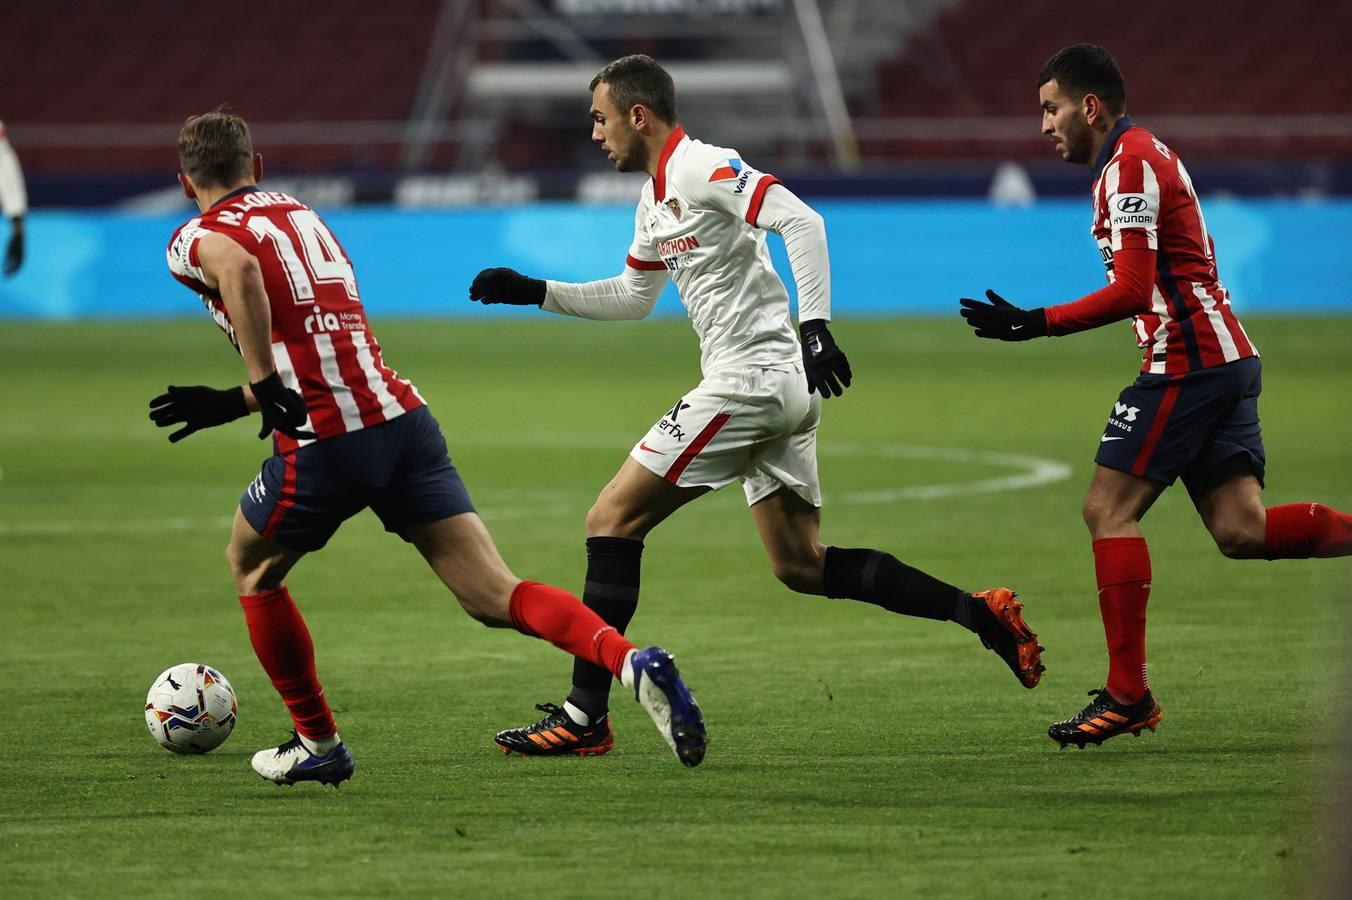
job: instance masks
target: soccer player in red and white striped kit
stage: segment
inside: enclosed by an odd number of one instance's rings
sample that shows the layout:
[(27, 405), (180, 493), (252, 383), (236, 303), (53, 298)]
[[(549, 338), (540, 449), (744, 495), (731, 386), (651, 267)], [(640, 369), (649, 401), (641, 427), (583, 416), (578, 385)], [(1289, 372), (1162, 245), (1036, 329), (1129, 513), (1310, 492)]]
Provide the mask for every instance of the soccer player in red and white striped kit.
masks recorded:
[(412, 384), (388, 368), (367, 323), (350, 260), (320, 217), (288, 194), (260, 190), (261, 156), (255, 154), (246, 123), (238, 116), (218, 111), (190, 118), (179, 135), (180, 183), (201, 212), (176, 231), (167, 251), (168, 264), (175, 278), (193, 290), (242, 357), (251, 384), (224, 390), (172, 386), (151, 402), (151, 418), (161, 427), (179, 426), (169, 441), (258, 412), (262, 415), (261, 439), (275, 430), (275, 452), (242, 495), (227, 552), (254, 651), (289, 710), (296, 732), (290, 741), (253, 755), (255, 772), (279, 785), (311, 780), (336, 785), (353, 774), (353, 757), (340, 737), (317, 675), (311, 636), (283, 580), (304, 554), (322, 548), (343, 521), (369, 506), (389, 530), (411, 542), (471, 616), (489, 626), (509, 627), (546, 640), (619, 678), (651, 715), (669, 745), (686, 766), (702, 761), (706, 740), (702, 716), (667, 652), (655, 646), (640, 650), (572, 595), (555, 587), (519, 579), (501, 558), (450, 459), (439, 425)]
[(1352, 516), (1316, 502), (1265, 507), (1262, 498), (1265, 461), (1257, 408), (1262, 366), (1218, 276), (1214, 246), (1192, 181), (1177, 154), (1125, 114), (1125, 82), (1113, 57), (1102, 47), (1084, 44), (1062, 49), (1048, 61), (1037, 77), (1044, 132), (1064, 160), (1094, 168), (1092, 231), (1107, 269), (1108, 286), (1075, 301), (1045, 308), (1022, 310), (987, 290), (988, 303), (964, 298), (962, 314), (979, 337), (1013, 341), (1065, 335), (1129, 319), (1144, 355), (1140, 376), (1118, 397), (1099, 442), (1097, 466), (1082, 513), (1092, 535), (1099, 600), (1110, 660), (1107, 684), (1079, 714), (1050, 726), (1049, 736), (1060, 744), (1080, 746), (1156, 726), (1162, 717), (1147, 680), (1145, 649), (1146, 608), (1152, 584), (1150, 555), (1139, 523), (1159, 495), (1181, 476), (1195, 506), (1222, 553), (1230, 558), (1273, 559), (1352, 556)]

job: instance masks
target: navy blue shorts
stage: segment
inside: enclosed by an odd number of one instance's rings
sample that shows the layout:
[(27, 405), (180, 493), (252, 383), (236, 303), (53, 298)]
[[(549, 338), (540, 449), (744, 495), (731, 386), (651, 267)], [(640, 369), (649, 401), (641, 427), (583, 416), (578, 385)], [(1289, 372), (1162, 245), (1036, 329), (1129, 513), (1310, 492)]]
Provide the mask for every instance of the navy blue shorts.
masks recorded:
[(290, 453), (269, 458), (241, 498), (241, 511), (258, 534), (288, 549), (307, 552), (322, 548), (343, 522), (369, 506), (388, 530), (406, 538), (405, 529), (474, 510), (466, 489), (451, 461), (439, 424), (425, 406), (385, 423), (315, 442)]
[(1174, 375), (1142, 375), (1121, 393), (1105, 428), (1095, 460), (1096, 464), (1170, 485), (1180, 476), (1194, 498), (1213, 487), (1213, 478), (1220, 464), (1234, 457), (1244, 457), (1261, 484), (1266, 467), (1258, 413), (1258, 399), (1261, 392), (1261, 361), (1254, 356), (1213, 368)]

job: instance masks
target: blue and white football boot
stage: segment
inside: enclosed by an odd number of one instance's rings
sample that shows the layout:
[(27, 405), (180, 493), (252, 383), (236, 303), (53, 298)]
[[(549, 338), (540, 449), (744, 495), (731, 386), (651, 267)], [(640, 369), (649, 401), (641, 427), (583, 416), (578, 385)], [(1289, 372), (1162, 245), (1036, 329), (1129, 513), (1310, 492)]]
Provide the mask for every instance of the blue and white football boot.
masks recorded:
[(341, 740), (321, 756), (311, 752), (297, 733), (293, 732), (293, 737), (276, 748), (261, 750), (252, 757), (251, 765), (255, 772), (265, 779), (280, 785), (293, 785), (299, 782), (316, 781), (322, 784), (331, 784), (336, 788), (353, 774), (355, 765), (352, 755)]
[(629, 652), (622, 670), (621, 680), (650, 715), (663, 737), (681, 762), (688, 767), (698, 766), (705, 756), (708, 740), (701, 710), (681, 677), (671, 654), (659, 647), (654, 646)]

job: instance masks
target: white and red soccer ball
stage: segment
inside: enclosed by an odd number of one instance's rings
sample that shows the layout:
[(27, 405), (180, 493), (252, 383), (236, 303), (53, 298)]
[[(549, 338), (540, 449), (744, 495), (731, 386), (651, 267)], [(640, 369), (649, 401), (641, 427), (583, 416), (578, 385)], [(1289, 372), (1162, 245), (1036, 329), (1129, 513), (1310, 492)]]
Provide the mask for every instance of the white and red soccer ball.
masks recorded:
[(184, 663), (169, 668), (159, 675), (148, 692), (145, 709), (146, 724), (152, 736), (164, 749), (183, 754), (200, 754), (208, 752), (223, 743), (233, 730), (237, 716), (236, 696), (229, 682), (220, 672), (206, 665), (195, 663)]

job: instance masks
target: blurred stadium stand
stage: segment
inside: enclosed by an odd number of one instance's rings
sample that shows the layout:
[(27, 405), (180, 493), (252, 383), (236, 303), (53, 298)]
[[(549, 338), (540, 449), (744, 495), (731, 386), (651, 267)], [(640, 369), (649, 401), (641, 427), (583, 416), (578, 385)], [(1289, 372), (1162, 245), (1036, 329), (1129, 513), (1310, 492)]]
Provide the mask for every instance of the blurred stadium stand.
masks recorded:
[(226, 103), (250, 120), (272, 174), (326, 175), (330, 201), (446, 205), (577, 196), (603, 198), (615, 180), (588, 138), (586, 82), (602, 64), (626, 52), (648, 52), (672, 68), (690, 132), (735, 147), (763, 168), (791, 174), (805, 194), (872, 196), (883, 194), (981, 195), (1001, 162), (1014, 161), (1029, 171), (1039, 193), (1082, 193), (1084, 174), (1055, 160), (1039, 131), (1033, 77), (1046, 57), (1068, 42), (1101, 41), (1117, 55), (1127, 76), (1131, 111), (1185, 155), (1201, 188), (1256, 194), (1352, 194), (1352, 72), (1343, 62), (1343, 46), (1352, 30), (1352, 4), (1242, 0), (1139, 0), (1135, 3), (963, 0), (403, 0), (396, 2), (273, 0), (227, 17), (217, 7), (82, 0), (60, 4), (7, 0), (0, 16), (0, 50), (9, 71), (0, 84), (0, 114), (23, 161), (35, 205), (100, 204), (163, 189), (175, 170), (174, 136), (184, 116)]

